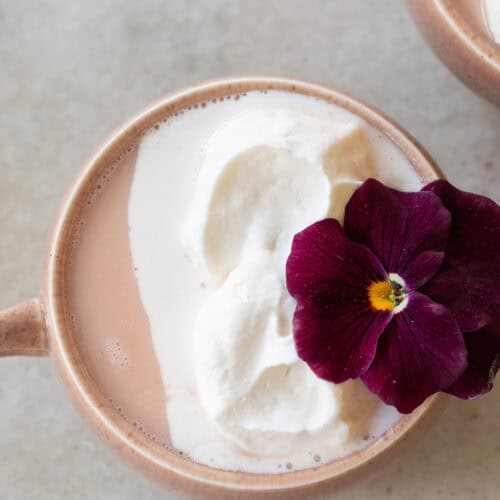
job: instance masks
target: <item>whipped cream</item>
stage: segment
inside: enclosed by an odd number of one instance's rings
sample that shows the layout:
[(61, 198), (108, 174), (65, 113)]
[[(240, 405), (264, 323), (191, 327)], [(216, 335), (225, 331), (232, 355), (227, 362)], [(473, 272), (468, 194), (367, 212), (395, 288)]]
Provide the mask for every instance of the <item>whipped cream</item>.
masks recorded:
[(420, 182), (409, 162), (387, 138), (347, 111), (314, 98), (272, 90), (268, 93), (250, 92), (238, 99), (214, 103), (186, 111), (147, 134), (140, 143), (129, 203), (130, 244), (140, 296), (150, 323), (151, 334), (165, 387), (167, 420), (172, 446), (198, 462), (229, 470), (270, 473), (313, 467), (359, 449), (388, 430), (401, 416), (392, 408), (386, 407), (357, 381), (334, 385), (318, 379), (298, 357), (294, 348), (291, 322), (295, 304), (285, 288), (284, 270), (293, 235), (315, 221), (331, 216), (342, 219), (345, 205), (355, 188), (367, 177), (373, 176), (398, 189), (419, 189)]
[(205, 303), (198, 317), (194, 342), (198, 393), (205, 410), (227, 436), (248, 452), (262, 452), (262, 435), (266, 435), (265, 453), (272, 454), (294, 444), (296, 435), (321, 433), (333, 448), (348, 437), (347, 424), (339, 419), (341, 397), (334, 385), (318, 379), (298, 357), (294, 345), (292, 330), (294, 302), (286, 290), (284, 271), (293, 236), (307, 226), (328, 216), (342, 219), (345, 204), (361, 181), (373, 175), (368, 142), (359, 120), (332, 122), (284, 108), (273, 108), (243, 113), (221, 126), (207, 142), (185, 237), (189, 249), (200, 269), (218, 287)]
[(294, 304), (284, 288), (270, 252), (257, 252), (244, 260), (228, 277), (222, 286), (209, 297), (198, 317), (195, 345), (198, 394), (208, 414), (228, 437), (248, 452), (271, 454), (289, 453), (303, 437), (302, 433), (319, 434), (333, 447), (344, 442), (348, 435), (347, 425), (340, 420), (340, 391), (332, 384), (317, 379), (305, 364), (298, 359), (291, 334), (291, 320)]
[(483, 0), (483, 9), (486, 23), (489, 29), (491, 37), (495, 42), (500, 44), (500, 0)]
[(353, 121), (335, 123), (288, 109), (273, 108), (244, 113), (222, 125), (208, 141), (185, 234), (186, 245), (202, 271), (217, 283), (248, 256), (261, 249), (271, 250), (277, 256), (276, 263), (281, 272), (284, 268), (284, 263), (289, 251), (293, 235), (313, 222), (328, 217), (343, 219), (344, 205), (362, 180), (373, 175), (367, 139), (360, 125)]

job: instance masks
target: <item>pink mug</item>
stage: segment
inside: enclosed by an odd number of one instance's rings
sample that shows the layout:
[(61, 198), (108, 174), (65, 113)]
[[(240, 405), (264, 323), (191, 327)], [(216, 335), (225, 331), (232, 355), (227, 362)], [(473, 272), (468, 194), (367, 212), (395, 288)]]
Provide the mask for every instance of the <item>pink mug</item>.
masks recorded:
[(141, 113), (114, 132), (84, 165), (76, 180), (69, 188), (57, 214), (48, 243), (40, 299), (34, 299), (0, 313), (0, 355), (18, 355), (51, 356), (66, 391), (84, 419), (102, 441), (122, 458), (140, 471), (170, 488), (178, 489), (189, 496), (223, 498), (252, 498), (270, 496), (274, 498), (310, 498), (317, 492), (324, 493), (336, 486), (370, 471), (385, 458), (393, 456), (400, 446), (431, 420), (443, 399), (439, 396), (432, 396), (410, 415), (405, 416), (387, 433), (363, 449), (348, 456), (314, 468), (279, 474), (257, 474), (223, 471), (195, 463), (149, 439), (121, 415), (95, 386), (72, 337), (66, 292), (66, 266), (74, 227), (78, 220), (79, 210), (89, 191), (104, 169), (123, 147), (162, 119), (190, 105), (247, 91), (276, 89), (314, 96), (346, 109), (359, 116), (382, 133), (403, 152), (423, 180), (427, 182), (443, 175), (422, 147), (396, 124), (375, 109), (349, 96), (324, 86), (286, 78), (264, 77), (240, 77), (215, 80), (185, 89), (167, 96)]
[(481, 0), (406, 0), (408, 8), (420, 31), (426, 40), (438, 56), (458, 78), (472, 90), (500, 106), (500, 46), (495, 43), (488, 34), (481, 6)]

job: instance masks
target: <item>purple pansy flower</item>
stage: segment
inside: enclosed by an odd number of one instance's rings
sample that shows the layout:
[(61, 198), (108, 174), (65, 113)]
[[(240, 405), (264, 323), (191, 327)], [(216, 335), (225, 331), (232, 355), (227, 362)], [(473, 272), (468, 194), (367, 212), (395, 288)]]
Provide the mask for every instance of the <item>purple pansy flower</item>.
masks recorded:
[[(498, 293), (500, 289), (498, 247), (500, 232), (500, 209), (490, 200), (458, 191), (444, 181), (438, 181), (415, 193), (404, 193), (386, 187), (370, 178), (354, 194), (346, 207), (344, 230), (334, 218), (317, 222), (295, 236), (286, 269), (288, 291), (297, 301), (293, 324), (296, 347), (299, 355), (319, 377), (337, 383), (360, 377), (370, 390), (402, 412), (410, 412), (430, 395), (439, 391), (448, 391), (460, 397), (474, 397), (491, 388), (500, 345), (491, 329), (483, 329), (499, 312)], [(464, 303), (474, 318), (463, 312)], [(470, 239), (458, 249), (462, 237)], [(463, 295), (458, 300), (454, 290)], [(494, 272), (490, 268), (493, 255)]]

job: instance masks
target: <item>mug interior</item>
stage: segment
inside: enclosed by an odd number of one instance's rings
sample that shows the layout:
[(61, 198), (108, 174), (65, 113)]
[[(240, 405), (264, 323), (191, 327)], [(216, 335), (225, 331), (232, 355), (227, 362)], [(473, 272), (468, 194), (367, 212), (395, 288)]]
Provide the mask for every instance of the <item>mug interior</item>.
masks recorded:
[(158, 479), (167, 481), (178, 479), (232, 491), (259, 492), (286, 491), (328, 481), (336, 481), (349, 477), (399, 445), (431, 414), (431, 409), (435, 408), (440, 397), (432, 396), (410, 415), (404, 416), (385, 434), (364, 448), (350, 455), (314, 468), (278, 474), (259, 474), (224, 471), (196, 463), (182, 456), (174, 450), (150, 439), (122, 415), (104, 395), (96, 383), (80, 352), (72, 331), (72, 312), (68, 300), (68, 264), (71, 253), (73, 235), (83, 206), (99, 179), (114, 160), (157, 123), (189, 106), (234, 94), (255, 90), (279, 90), (311, 95), (344, 108), (360, 117), (382, 133), (400, 149), (417, 171), (423, 181), (428, 182), (442, 175), (432, 161), (415, 141), (381, 113), (349, 96), (319, 85), (282, 78), (260, 77), (241, 77), (208, 82), (168, 96), (137, 116), (114, 133), (87, 162), (63, 202), (54, 227), (47, 254), (46, 276), (42, 299), (46, 313), (51, 351), (61, 378), (78, 409), (109, 446), (130, 462)]

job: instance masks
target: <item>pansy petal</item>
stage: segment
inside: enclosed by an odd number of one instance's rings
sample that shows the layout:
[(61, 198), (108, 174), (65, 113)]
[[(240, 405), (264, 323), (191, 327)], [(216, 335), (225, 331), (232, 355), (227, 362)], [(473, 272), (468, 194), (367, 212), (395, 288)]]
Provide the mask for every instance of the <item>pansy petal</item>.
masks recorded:
[(379, 340), (376, 356), (370, 368), (362, 377), (366, 386), (388, 404), (393, 405), (402, 413), (410, 413), (430, 395), (443, 390), (454, 384), (464, 371), (467, 365), (464, 339), (452, 314), (443, 306), (434, 302), (422, 294), (415, 292), (410, 295), (406, 308), (394, 317)]
[(444, 180), (439, 180), (427, 185), (424, 189), (439, 196), (442, 202), (452, 214), (452, 225), (441, 272), (426, 285), (423, 292), (452, 311), (463, 331), (474, 331), (490, 323), (496, 317), (500, 316), (500, 206), (488, 198), (471, 193), (460, 191)]
[(316, 301), (324, 301), (329, 302), (331, 298), (341, 297), (344, 301), (358, 302), (367, 300), (367, 288), (371, 282), (387, 280), (387, 275), (380, 263), (370, 250), (363, 245), (350, 241), (345, 235), (338, 221), (334, 219), (326, 219), (308, 227), (296, 235), (293, 240), (291, 251), (286, 264), (286, 276), (288, 292), (296, 299), (307, 302)]
[(454, 385), (447, 389), (446, 392), (462, 399), (471, 399), (479, 397), (489, 391), (493, 388), (494, 378), (500, 367), (500, 323), (497, 322), (478, 331), (466, 333), (464, 336), (467, 349), (468, 365), (466, 370)]
[(472, 261), (460, 263), (446, 263), (439, 274), (422, 288), (422, 292), (438, 302), (446, 306), (454, 315), (463, 332), (473, 332), (491, 323), (494, 318), (500, 316), (500, 295), (499, 278), (496, 274), (493, 261), (490, 268), (489, 263)]
[(445, 208), (437, 196), (427, 192), (410, 193), (397, 191), (387, 187), (374, 179), (368, 179), (354, 194), (346, 207), (344, 229), (350, 238), (369, 247), (378, 258), (389, 273), (399, 274), (405, 281), (408, 289), (415, 290), (424, 284), (434, 275), (441, 265), (450, 226), (451, 218), (449, 211)]
[(318, 304), (303, 302), (299, 302), (295, 311), (293, 322), (293, 327), (295, 343), (299, 357), (306, 362), (315, 374), (320, 378), (336, 383), (341, 383), (351, 378), (357, 378), (367, 371), (375, 356), (378, 339), (391, 319), (393, 313), (383, 312), (376, 312), (370, 309), (367, 303), (359, 303), (339, 297), (330, 304)]

